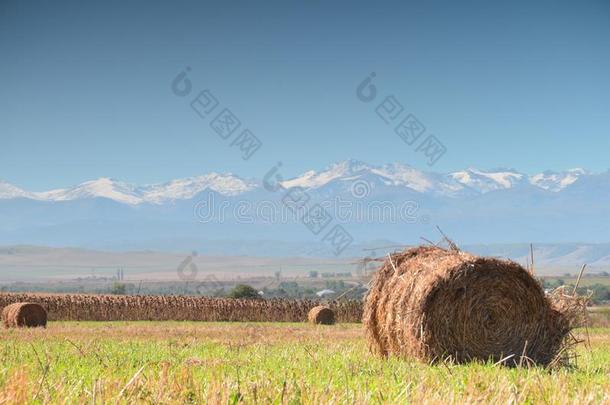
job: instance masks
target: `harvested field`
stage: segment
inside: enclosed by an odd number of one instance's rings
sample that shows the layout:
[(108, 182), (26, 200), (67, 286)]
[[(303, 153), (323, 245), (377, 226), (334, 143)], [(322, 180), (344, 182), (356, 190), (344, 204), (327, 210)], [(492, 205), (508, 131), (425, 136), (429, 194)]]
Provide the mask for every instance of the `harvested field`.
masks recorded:
[(451, 359), (458, 363), (476, 360), (499, 362), (513, 365), (532, 362), (543, 365), (568, 361), (566, 347), (574, 342), (569, 332), (584, 320), (577, 315), (586, 313), (583, 300), (579, 300), (562, 293), (547, 297), (538, 281), (526, 270), (517, 263), (505, 260), (477, 257), (455, 249), (444, 249), (433, 246), (422, 246), (389, 256), (375, 277), (365, 305), (364, 318), (368, 340), (372, 350), (383, 356), (413, 357), (429, 362)]
[[(0, 293), (0, 308), (19, 302), (38, 302), (47, 310), (49, 320), (108, 321), (170, 320), (183, 321), (207, 321), (304, 322), (308, 320), (308, 313), (314, 307), (322, 304), (318, 301), (306, 300), (272, 299), (268, 300), (260, 299), (255, 300), (243, 299), (215, 298), (180, 296), (134, 296), (110, 295), (52, 294), (5, 293)], [(336, 322), (360, 322), (362, 317), (362, 302), (344, 300), (326, 304), (334, 311)]]
[[(515, 369), (479, 363), (460, 365), (442, 363), (431, 365), (416, 361), (383, 358), (369, 354), (362, 325), (352, 324), (318, 327), (305, 323), (98, 322), (50, 322), (46, 329), (0, 329), (0, 352), (2, 356), (0, 375), (0, 402), (12, 404), (35, 403), (129, 403), (288, 404), (383, 404), (387, 403), (464, 404), (480, 403), (521, 404), (610, 404), (610, 329), (594, 329), (589, 331), (591, 347), (578, 346), (580, 356), (574, 369), (549, 370), (536, 367)], [(585, 330), (576, 332), (584, 338)]]

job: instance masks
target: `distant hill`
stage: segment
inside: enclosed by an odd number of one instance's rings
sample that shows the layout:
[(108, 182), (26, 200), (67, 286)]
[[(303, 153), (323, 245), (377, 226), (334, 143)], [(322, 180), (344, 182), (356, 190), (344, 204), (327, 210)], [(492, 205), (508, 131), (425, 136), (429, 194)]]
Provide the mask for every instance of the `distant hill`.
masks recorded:
[[(363, 259), (367, 257), (384, 258), (390, 252), (407, 248), (387, 241), (378, 241), (367, 245), (353, 244), (345, 258), (321, 257), (322, 245), (284, 242), (274, 249), (271, 241), (260, 244), (235, 240), (211, 243), (202, 246), (201, 250), (195, 252), (189, 251), (100, 251), (71, 248), (55, 248), (31, 246), (10, 246), (0, 247), (0, 278), (6, 282), (22, 280), (51, 279), (67, 279), (101, 277), (114, 277), (118, 268), (122, 268), (128, 281), (149, 280), (182, 281), (177, 269), (186, 262), (196, 264), (195, 275), (190, 279), (192, 268), (188, 267), (185, 273), (189, 278), (184, 282), (204, 280), (211, 274), (218, 278), (253, 277), (274, 277), (279, 272), (285, 277), (307, 277), (310, 271), (338, 273), (350, 273), (355, 276), (360, 276), (377, 268), (379, 261), (369, 262), (365, 270)], [(588, 265), (588, 274), (610, 272), (610, 244), (597, 245), (583, 244), (546, 244), (534, 246), (535, 273), (539, 275), (553, 275), (576, 274), (584, 262)], [(494, 245), (462, 245), (460, 249), (481, 255), (512, 259), (524, 264), (529, 256), (529, 244), (498, 244)]]

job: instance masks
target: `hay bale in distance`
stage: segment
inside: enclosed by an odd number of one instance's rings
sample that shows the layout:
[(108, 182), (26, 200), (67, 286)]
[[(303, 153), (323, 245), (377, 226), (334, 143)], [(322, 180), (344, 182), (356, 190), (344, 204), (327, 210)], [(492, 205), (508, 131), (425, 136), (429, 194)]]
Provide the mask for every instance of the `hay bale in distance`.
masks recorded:
[(23, 302), (21, 303), (16, 303), (5, 306), (2, 312), (2, 322), (6, 328), (17, 327), (46, 327), (47, 321), (47, 312), (41, 305), (36, 303)]
[(565, 313), (553, 306), (537, 280), (519, 264), (511, 261), (479, 257), (456, 250), (447, 250), (434, 246), (422, 246), (393, 255), (385, 261), (376, 274), (365, 303), (363, 321), (365, 325), (367, 341), (372, 351), (384, 356), (412, 357), (431, 362), (449, 359), (459, 363), (475, 360), (501, 362), (510, 365), (533, 362), (540, 365), (548, 365), (556, 360), (573, 325)]
[(308, 314), (308, 318), (309, 322), (313, 324), (332, 325), (335, 323), (335, 316), (334, 311), (330, 308), (326, 306), (321, 305), (315, 307), (310, 310)]

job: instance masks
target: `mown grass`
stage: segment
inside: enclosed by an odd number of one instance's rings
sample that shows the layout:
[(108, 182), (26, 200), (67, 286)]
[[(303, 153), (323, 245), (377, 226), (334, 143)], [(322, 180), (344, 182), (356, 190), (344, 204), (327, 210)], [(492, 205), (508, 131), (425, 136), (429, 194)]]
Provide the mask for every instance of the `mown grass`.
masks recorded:
[(312, 326), (305, 324), (272, 324), (165, 322), (51, 322), (46, 330), (1, 330), (0, 335), (0, 402), (5, 403), (261, 403), (472, 403), (476, 402), (590, 404), (610, 403), (610, 329), (590, 329), (590, 350), (582, 345), (578, 350), (580, 355), (575, 369), (546, 370), (539, 368), (509, 369), (489, 364), (453, 365), (440, 364), (431, 366), (414, 361), (380, 359), (369, 354), (363, 337), (361, 325)]

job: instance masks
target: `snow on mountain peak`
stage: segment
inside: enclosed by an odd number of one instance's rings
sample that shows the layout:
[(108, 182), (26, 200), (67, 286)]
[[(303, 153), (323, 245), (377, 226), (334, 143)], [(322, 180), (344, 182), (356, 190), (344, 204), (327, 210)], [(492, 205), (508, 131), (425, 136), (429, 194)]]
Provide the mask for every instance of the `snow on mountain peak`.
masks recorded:
[(298, 187), (309, 189), (314, 189), (322, 187), (336, 180), (352, 180), (356, 178), (377, 179), (380, 183), (390, 186), (409, 188), (418, 192), (431, 192), (452, 195), (463, 187), (452, 181), (446, 181), (442, 175), (420, 171), (408, 165), (400, 163), (387, 164), (379, 167), (369, 165), (363, 162), (355, 160), (348, 160), (341, 162), (335, 163), (320, 172), (312, 171), (305, 172), (300, 176), (283, 182), (282, 185), (287, 188)]
[(30, 193), (3, 180), (0, 180), (0, 199), (23, 198), (30, 197)]
[(470, 168), (463, 171), (454, 172), (449, 174), (449, 176), (465, 186), (476, 189), (481, 192), (487, 192), (502, 189), (512, 188), (515, 185), (522, 183), (526, 176), (511, 169), (500, 169), (493, 171), (486, 171)]
[(56, 201), (66, 201), (91, 198), (105, 198), (124, 203), (135, 205), (143, 202), (136, 187), (127, 183), (114, 180), (110, 178), (98, 178), (100, 179), (85, 182), (68, 189), (57, 189), (46, 192), (34, 193), (38, 199)]
[(147, 185), (139, 187), (131, 184), (104, 177), (99, 179), (85, 182), (73, 187), (40, 192), (27, 192), (7, 182), (0, 181), (0, 199), (27, 198), (44, 201), (70, 201), (82, 199), (104, 198), (131, 205), (138, 205), (143, 203), (160, 204), (169, 201), (192, 198), (204, 190), (209, 189), (225, 196), (233, 196), (254, 189), (257, 184), (253, 181), (247, 181), (231, 174), (210, 173), (202, 176), (173, 180), (168, 183)]
[(589, 173), (585, 170), (581, 168), (576, 168), (561, 172), (547, 171), (531, 176), (530, 181), (531, 184), (549, 191), (558, 192), (577, 181), (580, 177)]
[[(321, 171), (310, 170), (295, 178), (284, 181), (282, 185), (287, 188), (298, 187), (309, 189), (316, 189), (329, 186), (337, 181), (341, 188), (349, 187), (352, 182), (361, 180), (399, 189), (404, 188), (419, 192), (451, 197), (472, 194), (482, 194), (497, 190), (507, 189), (521, 185), (528, 185), (552, 192), (559, 192), (577, 181), (580, 177), (590, 175), (586, 170), (578, 168), (560, 172), (547, 171), (530, 176), (518, 172), (512, 169), (483, 170), (472, 168), (447, 174), (421, 171), (405, 164), (399, 163), (387, 164), (383, 166), (372, 166), (360, 161), (352, 159), (332, 164)], [(246, 180), (231, 174), (210, 173), (205, 175), (173, 180), (165, 183), (138, 186), (105, 177), (83, 183), (73, 187), (42, 192), (29, 192), (0, 179), (0, 199), (26, 198), (45, 201), (68, 201), (81, 199), (104, 198), (131, 205), (154, 204), (191, 199), (205, 190), (210, 190), (225, 196), (234, 196), (251, 191), (259, 187), (259, 183), (254, 180)]]
[(296, 187), (309, 188), (317, 188), (327, 184), (334, 180), (355, 175), (359, 173), (365, 172), (371, 169), (366, 163), (352, 159), (345, 161), (334, 163), (322, 171), (318, 172), (311, 170), (306, 172), (298, 177), (282, 182), (282, 186), (288, 188)]
[(372, 169), (372, 173), (376, 174), (383, 177), (388, 180), (385, 184), (397, 186), (405, 186), (420, 192), (424, 192), (436, 189), (437, 181), (429, 175), (410, 166), (398, 163), (389, 164), (379, 168)]
[(231, 174), (219, 174), (214, 172), (205, 175), (175, 180), (162, 184), (148, 186), (143, 192), (146, 201), (157, 204), (168, 200), (191, 199), (199, 193), (207, 189), (214, 191), (227, 196), (234, 196), (250, 190), (256, 187), (255, 182), (249, 182)]
[(454, 196), (463, 192), (485, 193), (497, 190), (508, 189), (518, 185), (530, 184), (549, 191), (559, 191), (576, 181), (579, 177), (589, 173), (582, 169), (574, 169), (561, 173), (547, 172), (532, 176), (528, 176), (513, 169), (505, 169), (483, 170), (472, 168), (447, 174), (434, 173), (421, 171), (405, 164), (397, 163), (377, 167), (355, 160), (348, 160), (333, 164), (319, 172), (310, 170), (295, 178), (287, 180), (281, 184), (285, 187), (301, 187), (307, 189), (316, 189), (338, 180), (349, 180), (366, 175), (373, 176), (384, 184), (397, 187), (406, 187), (419, 192), (428, 192), (450, 196)]

